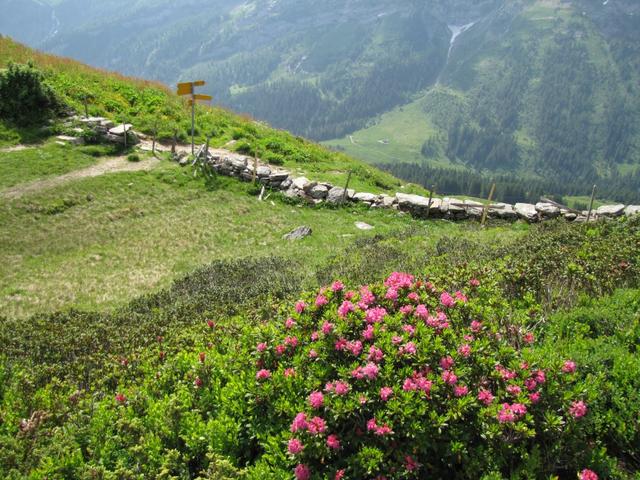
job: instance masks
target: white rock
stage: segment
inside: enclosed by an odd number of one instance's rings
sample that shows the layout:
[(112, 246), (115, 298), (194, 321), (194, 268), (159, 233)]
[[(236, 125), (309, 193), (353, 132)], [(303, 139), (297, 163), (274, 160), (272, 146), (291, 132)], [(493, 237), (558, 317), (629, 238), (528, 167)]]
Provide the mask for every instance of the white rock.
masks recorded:
[(627, 216), (631, 216), (640, 214), (640, 206), (634, 205), (629, 205), (625, 210), (625, 215)]
[(372, 230), (374, 227), (366, 223), (362, 222), (355, 222), (355, 225), (358, 229), (363, 230)]
[(109, 133), (113, 135), (123, 136), (125, 131), (129, 132), (128, 131), (134, 126), (130, 124), (121, 124), (109, 129)]
[(305, 177), (297, 177), (292, 180), (293, 184), (292, 184), (294, 188), (296, 188), (299, 190), (305, 190), (312, 183)]
[(377, 199), (377, 195), (370, 193), (363, 192), (359, 192), (354, 195), (353, 198), (355, 201), (372, 203)]
[(517, 203), (514, 207), (517, 214), (522, 218), (530, 222), (534, 222), (538, 220), (538, 213), (534, 205), (526, 203)]
[(617, 217), (623, 215), (625, 209), (625, 205), (621, 204), (616, 205), (607, 205), (599, 207), (596, 212), (598, 216)]
[(322, 200), (326, 198), (329, 190), (328, 190), (326, 186), (322, 185), (316, 185), (309, 190), (309, 194), (313, 199), (317, 199)]
[(536, 211), (546, 217), (550, 218), (554, 218), (560, 215), (560, 208), (552, 204), (545, 202), (540, 202), (535, 205)]
[(403, 208), (425, 208), (425, 209), (429, 207), (429, 199), (418, 195), (400, 193), (396, 193), (396, 198), (400, 207)]

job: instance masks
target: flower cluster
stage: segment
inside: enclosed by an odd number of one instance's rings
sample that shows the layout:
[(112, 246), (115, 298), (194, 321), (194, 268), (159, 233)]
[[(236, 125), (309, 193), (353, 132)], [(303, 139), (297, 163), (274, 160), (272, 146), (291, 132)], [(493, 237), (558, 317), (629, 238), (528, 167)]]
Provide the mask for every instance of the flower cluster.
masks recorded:
[[(519, 340), (511, 341), (500, 329), (498, 319), (484, 315), (481, 301), (474, 298), (481, 289), (481, 282), (474, 278), (465, 282), (469, 291), (440, 289), (430, 281), (417, 279), (405, 273), (394, 272), (381, 284), (364, 286), (356, 290), (347, 290), (344, 284), (337, 281), (295, 304), (294, 312), (279, 329), (265, 327), (263, 337), (256, 347), (257, 364), (256, 381), (258, 389), (269, 388), (271, 414), (281, 414), (283, 405), (290, 405), (290, 425), (286, 447), (296, 478), (304, 480), (315, 476), (333, 478), (398, 478), (430, 476), (426, 469), (437, 443), (447, 444), (449, 432), (458, 429), (475, 432), (466, 441), (488, 442), (523, 442), (536, 434), (536, 422), (541, 421), (549, 405), (561, 405), (563, 415), (577, 422), (589, 412), (583, 398), (568, 399), (561, 387), (563, 381), (570, 381), (578, 367), (571, 359), (553, 369), (525, 361), (523, 349), (536, 340), (525, 328)], [(373, 467), (368, 459), (370, 455), (379, 455)]]

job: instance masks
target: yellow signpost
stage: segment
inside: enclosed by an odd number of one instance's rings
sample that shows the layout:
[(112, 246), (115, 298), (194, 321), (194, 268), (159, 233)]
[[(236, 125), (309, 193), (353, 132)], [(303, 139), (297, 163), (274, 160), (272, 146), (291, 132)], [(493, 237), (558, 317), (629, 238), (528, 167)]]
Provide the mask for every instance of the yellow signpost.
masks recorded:
[(195, 145), (194, 141), (195, 129), (195, 105), (197, 101), (211, 101), (213, 96), (195, 93), (195, 87), (203, 86), (207, 83), (201, 79), (197, 81), (191, 82), (178, 83), (177, 88), (177, 95), (181, 96), (190, 95), (189, 105), (192, 107), (192, 127), (191, 131), (192, 143), (192, 155), (195, 155)]

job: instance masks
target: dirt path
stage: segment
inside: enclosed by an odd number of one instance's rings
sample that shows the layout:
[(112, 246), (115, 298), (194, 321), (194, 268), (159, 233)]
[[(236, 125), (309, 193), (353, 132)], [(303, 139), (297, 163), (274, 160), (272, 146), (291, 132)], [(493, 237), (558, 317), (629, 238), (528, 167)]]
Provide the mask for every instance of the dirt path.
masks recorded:
[(19, 151), (31, 148), (34, 148), (34, 146), (29, 146), (20, 144), (18, 145), (7, 147), (1, 147), (0, 149), (0, 153), (7, 153)]
[(24, 195), (37, 192), (59, 186), (78, 179), (95, 177), (111, 173), (149, 170), (159, 163), (159, 160), (151, 158), (142, 160), (139, 162), (132, 162), (128, 161), (126, 156), (107, 158), (92, 166), (55, 177), (35, 181), (17, 185), (0, 192), (0, 197), (9, 198), (18, 198)]

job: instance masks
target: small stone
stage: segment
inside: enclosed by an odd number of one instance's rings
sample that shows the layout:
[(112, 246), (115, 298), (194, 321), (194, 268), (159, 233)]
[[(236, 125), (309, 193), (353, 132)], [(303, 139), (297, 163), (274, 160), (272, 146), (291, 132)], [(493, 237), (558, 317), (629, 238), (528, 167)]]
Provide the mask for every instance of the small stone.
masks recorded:
[(372, 203), (376, 201), (377, 197), (378, 196), (371, 193), (361, 192), (360, 193), (356, 193), (353, 197), (354, 200), (359, 202), (363, 202)]
[(291, 241), (301, 240), (308, 236), (312, 234), (312, 229), (306, 226), (302, 226), (297, 228), (291, 232), (283, 236), (283, 239)]
[(375, 227), (364, 222), (355, 222), (355, 225), (358, 229), (368, 231), (366, 230), (371, 230)]
[(108, 133), (112, 135), (123, 136), (125, 132), (127, 132), (134, 126), (130, 124), (121, 124), (109, 129)]

